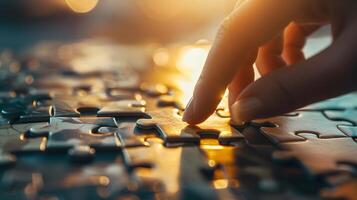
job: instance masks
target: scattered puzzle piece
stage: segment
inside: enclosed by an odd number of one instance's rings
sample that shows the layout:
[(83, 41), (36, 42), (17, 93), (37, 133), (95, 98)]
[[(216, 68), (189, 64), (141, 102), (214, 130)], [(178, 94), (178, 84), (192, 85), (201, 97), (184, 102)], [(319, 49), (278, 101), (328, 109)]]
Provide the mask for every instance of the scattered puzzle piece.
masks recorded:
[(353, 141), (353, 139), (348, 137), (342, 138), (338, 138), (320, 139), (314, 134), (300, 133), (299, 135), (305, 138), (307, 141), (297, 142), (293, 142), (281, 143), (280, 145), (284, 150), (274, 152), (274, 157), (279, 160), (282, 160), (292, 158), (296, 158), (303, 163), (304, 167), (308, 168), (308, 172), (315, 175), (324, 174), (330, 172), (334, 172), (343, 171), (339, 165), (339, 163), (345, 162), (356, 163), (357, 165), (357, 157), (349, 155), (353, 152), (357, 152), (357, 143)]
[(344, 133), (339, 130), (337, 126), (347, 125), (351, 125), (350, 123), (342, 121), (332, 121), (325, 118), (321, 113), (317, 112), (297, 112), (296, 115), (291, 115), (275, 117), (254, 121), (260, 123), (270, 123), (277, 127), (261, 127), (262, 132), (270, 139), (274, 142), (281, 143), (281, 142), (304, 141), (305, 139), (297, 135), (299, 133), (313, 133), (317, 134), (321, 138), (329, 138), (348, 137)]
[(229, 119), (225, 119), (214, 115), (201, 124), (194, 126), (183, 122), (176, 109), (163, 109), (161, 110), (153, 111), (149, 111), (148, 113), (152, 119), (140, 119), (136, 122), (138, 127), (144, 129), (156, 129), (159, 133), (162, 138), (167, 142), (189, 142), (198, 143), (201, 138), (217, 138), (223, 144), (240, 141), (244, 138), (240, 132), (229, 125)]

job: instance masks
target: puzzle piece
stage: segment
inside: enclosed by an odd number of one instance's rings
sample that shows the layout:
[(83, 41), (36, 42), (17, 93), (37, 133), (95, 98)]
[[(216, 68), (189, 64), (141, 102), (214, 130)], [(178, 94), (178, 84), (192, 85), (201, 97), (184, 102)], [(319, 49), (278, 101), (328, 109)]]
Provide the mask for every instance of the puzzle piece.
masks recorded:
[(260, 128), (265, 135), (274, 142), (280, 143), (283, 142), (304, 141), (305, 139), (297, 135), (299, 133), (313, 133), (317, 134), (321, 138), (331, 138), (346, 137), (347, 135), (340, 131), (337, 126), (348, 125), (352, 125), (348, 122), (331, 121), (327, 119), (319, 112), (297, 112), (296, 115), (280, 116), (259, 120), (253, 122), (263, 123), (267, 122), (277, 127), (262, 127)]
[[(357, 125), (357, 109), (345, 109), (347, 110), (339, 111), (324, 111), (324, 112), (327, 117), (328, 118), (332, 120), (341, 120), (348, 121), (354, 124), (355, 125)], [(356, 100), (357, 102), (357, 99)]]
[(56, 117), (80, 117), (80, 113), (75, 109), (77, 108), (72, 107), (65, 102), (63, 102), (59, 100), (55, 100), (51, 102), (53, 111), (53, 116)]
[(316, 103), (309, 105), (297, 110), (306, 111), (317, 111), (332, 110), (336, 110), (353, 109), (357, 108), (357, 92), (352, 92), (352, 93), (333, 98)]
[(350, 137), (355, 138), (357, 138), (357, 126), (339, 126), (339, 129), (343, 132)]
[(51, 107), (47, 106), (40, 106), (42, 107), (37, 107), (30, 109), (25, 113), (18, 118), (14, 123), (28, 123), (45, 122), (49, 122), (49, 120), (51, 116)]
[(17, 124), (10, 126), (12, 127), (0, 129), (0, 147), (3, 152), (13, 153), (24, 152), (35, 152), (42, 151), (45, 149), (46, 139), (45, 137), (29, 138), (25, 137), (25, 132), (29, 130), (31, 126), (35, 125), (42, 126), (46, 125), (48, 123), (37, 123), (33, 124)]
[(352, 152), (357, 152), (357, 143), (353, 141), (353, 139), (348, 137), (340, 138), (319, 139), (315, 134), (300, 133), (299, 135), (303, 137), (307, 141), (299, 142), (295, 142), (281, 143), (280, 145), (284, 150), (277, 151), (274, 153), (274, 157), (279, 160), (283, 160), (291, 158), (296, 158), (303, 163), (304, 167), (306, 167), (309, 173), (314, 175), (325, 174), (329, 172), (337, 172), (345, 170), (338, 165), (344, 162), (357, 163), (357, 157), (351, 155)]
[(17, 157), (11, 154), (5, 153), (1, 153), (0, 151), (0, 169), (6, 168), (7, 167), (12, 166), (16, 163)]
[(133, 115), (143, 112), (145, 105), (145, 101), (141, 100), (131, 99), (119, 100), (111, 99), (105, 96), (102, 97), (98, 95), (85, 95), (83, 96), (59, 96), (54, 100), (47, 103), (53, 106), (53, 116), (58, 117), (78, 117), (84, 115), (97, 115), (102, 117), (106, 116), (119, 115), (117, 116)]
[[(55, 101), (53, 102), (54, 116), (57, 117), (77, 117), (84, 113), (80, 113), (80, 108), (87, 108), (84, 110), (93, 110), (97, 111), (98, 110), (109, 102), (106, 96), (102, 97), (98, 95), (89, 95), (85, 94), (87, 95), (71, 96), (63, 96), (65, 95), (55, 97)], [(93, 113), (89, 113), (95, 115), (96, 113), (97, 112)]]
[(129, 100), (123, 100), (115, 102), (114, 102), (104, 106), (98, 111), (97, 116), (102, 117), (141, 117), (146, 116), (144, 112), (145, 110), (145, 105), (146, 105), (145, 101)]
[(140, 100), (142, 99), (141, 95), (137, 93), (132, 91), (128, 91), (120, 88), (107, 88), (106, 91), (108, 98), (115, 100)]
[(148, 144), (145, 140), (146, 136), (141, 136), (141, 137), (135, 134), (135, 123), (124, 122), (120, 122), (122, 123), (119, 123), (117, 128), (111, 127), (102, 127), (98, 129), (99, 134), (100, 133), (115, 133), (119, 139), (123, 147), (143, 147), (148, 146)]
[(152, 119), (140, 119), (136, 122), (138, 127), (144, 129), (156, 129), (159, 133), (162, 138), (167, 142), (189, 142), (198, 143), (201, 138), (217, 138), (223, 144), (240, 141), (244, 139), (242, 134), (240, 132), (229, 125), (229, 119), (225, 119), (214, 115), (201, 124), (194, 126), (186, 123), (182, 121), (181, 116), (178, 115), (178, 110), (174, 109), (161, 109), (163, 110), (149, 111), (148, 113)]
[(94, 158), (95, 153), (95, 149), (91, 148), (90, 146), (84, 145), (79, 145), (75, 146), (70, 149), (69, 148), (68, 154), (70, 158), (71, 161), (75, 163), (86, 163), (91, 162)]
[(48, 93), (33, 92), (33, 94), (28, 94), (28, 91), (25, 92), (27, 93), (23, 95), (21, 94), (15, 94), (7, 98), (3, 102), (1, 109), (1, 115), (12, 123), (25, 123), (44, 122), (48, 121), (50, 116), (50, 110), (48, 106), (42, 106), (37, 103), (43, 101), (50, 100), (51, 98)]
[[(190, 198), (197, 199), (218, 199), (217, 192), (213, 189), (212, 185), (208, 184), (209, 181), (212, 181), (214, 173), (217, 167), (215, 164), (209, 163), (200, 150), (196, 147), (190, 147), (186, 148), (183, 148), (181, 153), (180, 176), (180, 186), (181, 190), (179, 195), (181, 199), (192, 199)], [(190, 163), (190, 165), (184, 164), (186, 163)]]
[(157, 97), (161, 95), (165, 95), (169, 93), (169, 89), (165, 86), (166, 85), (160, 84), (142, 83), (140, 86), (141, 91), (148, 95), (148, 96)]
[(10, 126), (9, 120), (4, 118), (0, 116), (0, 129), (7, 128), (11, 127)]
[(157, 106), (160, 107), (171, 107), (176, 108), (180, 110), (184, 110), (184, 105), (177, 99), (173, 96), (171, 95), (162, 95), (164, 96), (160, 96), (157, 102)]
[(48, 135), (47, 148), (55, 150), (66, 149), (79, 145), (87, 145), (96, 149), (117, 149), (121, 146), (120, 142), (116, 136), (112, 133), (108, 133), (104, 134), (100, 133), (95, 133), (97, 129), (103, 126), (110, 127), (117, 127), (113, 118), (98, 118), (86, 117), (80, 118), (58, 117), (52, 117), (50, 120), (50, 126), (43, 126), (43, 129), (36, 127), (33, 134), (36, 134), (36, 131), (42, 133), (48, 131)]
[[(189, 196), (194, 194), (200, 196), (205, 194), (201, 194), (198, 192), (208, 191), (215, 194), (212, 187), (209, 184), (210, 177), (205, 177), (209, 174), (213, 174), (216, 166), (210, 166), (207, 160), (197, 147), (187, 147), (165, 148), (161, 140), (157, 138), (148, 138), (149, 147), (129, 148), (124, 148), (122, 152), (127, 167), (138, 177), (148, 179), (153, 178), (157, 179), (164, 184), (166, 193), (172, 198), (171, 194), (176, 196), (179, 191), (181, 197), (186, 196), (180, 199), (186, 199)], [(187, 163), (191, 163), (188, 166)]]

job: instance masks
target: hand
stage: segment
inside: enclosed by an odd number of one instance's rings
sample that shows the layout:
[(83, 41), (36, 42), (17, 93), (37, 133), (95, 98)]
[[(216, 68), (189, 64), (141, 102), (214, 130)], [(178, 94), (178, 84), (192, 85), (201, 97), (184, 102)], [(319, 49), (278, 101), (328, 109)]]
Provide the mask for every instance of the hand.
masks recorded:
[[(229, 106), (233, 123), (240, 123), (254, 119), (268, 117), (288, 112), (314, 102), (352, 91), (357, 88), (357, 1), (352, 0), (247, 0), (239, 5), (223, 22), (213, 44), (200, 77), (195, 87), (193, 96), (185, 111), (183, 120), (191, 124), (196, 124), (202, 122), (214, 112), (226, 88), (229, 90)], [(302, 51), (306, 37), (319, 27), (327, 23), (331, 24), (333, 37), (333, 44), (317, 55), (306, 60)], [(262, 77), (254, 82), (253, 66), (254, 61)]]

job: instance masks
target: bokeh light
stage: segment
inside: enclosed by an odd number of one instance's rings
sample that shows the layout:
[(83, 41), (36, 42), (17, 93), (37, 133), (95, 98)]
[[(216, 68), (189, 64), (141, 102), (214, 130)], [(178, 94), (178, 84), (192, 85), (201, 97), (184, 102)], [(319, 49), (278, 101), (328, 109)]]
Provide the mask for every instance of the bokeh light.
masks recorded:
[(98, 0), (65, 0), (67, 4), (71, 9), (73, 11), (77, 13), (85, 13), (89, 12), (95, 8), (98, 3)]

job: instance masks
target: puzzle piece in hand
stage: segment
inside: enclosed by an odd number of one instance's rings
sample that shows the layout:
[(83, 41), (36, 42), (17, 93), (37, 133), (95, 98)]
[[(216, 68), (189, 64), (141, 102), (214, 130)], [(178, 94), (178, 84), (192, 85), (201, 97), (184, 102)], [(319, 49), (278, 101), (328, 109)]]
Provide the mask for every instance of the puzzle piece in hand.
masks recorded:
[(8, 128), (4, 128), (0, 129), (0, 145), (1, 151), (6, 152), (16, 152), (14, 153), (28, 151), (32, 152), (43, 151), (45, 146), (46, 139), (45, 137), (29, 138), (25, 137), (24, 134), (27, 131), (33, 126), (35, 125), (40, 126), (44, 126), (48, 124), (46, 123), (34, 123), (30, 124), (20, 124), (12, 125), (12, 126)]
[(176, 109), (161, 109), (163, 110), (149, 111), (148, 113), (152, 119), (140, 119), (136, 122), (138, 127), (144, 129), (156, 129), (159, 133), (162, 138), (167, 142), (191, 142), (195, 143), (199, 142), (200, 138), (218, 138), (221, 144), (225, 144), (242, 140), (243, 136), (240, 132), (229, 125), (229, 119), (225, 119), (214, 115), (201, 124), (194, 126), (183, 122)]
[[(355, 125), (357, 125), (357, 109), (347, 109), (343, 111), (326, 111), (324, 112), (327, 117), (328, 118), (332, 120), (343, 120), (348, 121), (354, 124)], [(357, 99), (356, 100), (357, 102)]]
[(44, 126), (42, 130), (39, 126), (35, 131), (43, 133), (43, 131), (49, 130), (48, 134), (47, 149), (67, 149), (77, 145), (87, 145), (96, 149), (117, 149), (121, 146), (120, 142), (116, 136), (112, 133), (108, 133), (104, 134), (100, 133), (95, 133), (97, 129), (103, 126), (110, 127), (117, 127), (113, 118), (100, 118), (86, 117), (80, 118), (58, 117), (52, 117), (50, 120), (50, 126)]
[(304, 141), (305, 139), (297, 135), (299, 133), (313, 133), (317, 134), (321, 138), (329, 138), (348, 137), (344, 133), (339, 130), (337, 126), (342, 125), (352, 125), (348, 122), (338, 121), (332, 121), (327, 119), (319, 112), (297, 112), (296, 115), (279, 116), (255, 121), (253, 122), (264, 123), (269, 122), (277, 127), (262, 127), (260, 128), (265, 135), (274, 142), (281, 143), (281, 142)]
[(301, 142), (293, 142), (283, 143), (279, 145), (285, 150), (279, 150), (274, 153), (274, 157), (279, 160), (282, 160), (292, 158), (296, 158), (303, 163), (304, 167), (306, 167), (310, 173), (315, 175), (328, 173), (329, 172), (333, 172), (344, 171), (339, 164), (347, 162), (357, 164), (357, 157), (353, 155), (353, 152), (357, 152), (357, 143), (352, 140), (354, 139), (347, 137), (341, 138), (319, 139), (315, 134), (302, 133), (298, 134), (308, 140)]

